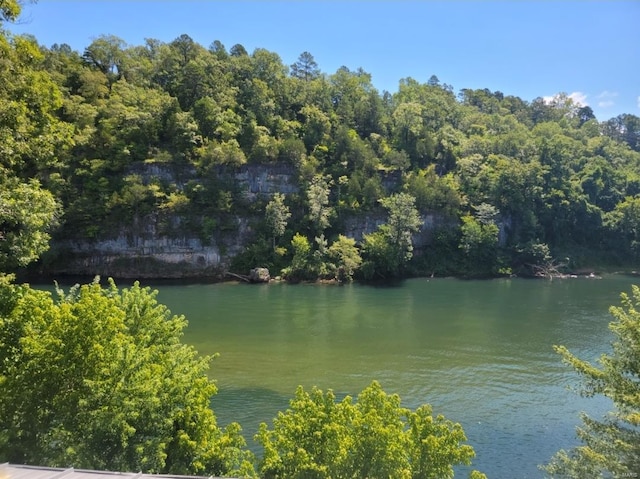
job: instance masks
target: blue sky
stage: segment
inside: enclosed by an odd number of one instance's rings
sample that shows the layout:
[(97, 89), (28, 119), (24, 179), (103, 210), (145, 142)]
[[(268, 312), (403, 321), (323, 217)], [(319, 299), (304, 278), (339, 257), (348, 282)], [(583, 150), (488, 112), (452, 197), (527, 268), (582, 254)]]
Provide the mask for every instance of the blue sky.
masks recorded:
[(7, 26), (13, 33), (32, 33), (42, 45), (66, 43), (80, 52), (101, 34), (114, 34), (132, 45), (141, 45), (146, 37), (168, 42), (185, 33), (207, 48), (214, 40), (219, 40), (228, 48), (240, 42), (250, 53), (256, 48), (264, 48), (279, 54), (285, 64), (293, 64), (302, 51), (310, 51), (324, 73), (333, 73), (342, 65), (354, 70), (360, 67), (372, 74), (372, 81), (379, 90), (396, 91), (399, 79), (409, 77), (425, 83), (432, 74), (458, 91), (463, 88), (487, 88), (518, 96), (527, 101), (564, 92), (592, 108), (601, 121), (623, 113), (640, 114), (640, 1), (448, 1), (274, 1), (210, 1), (40, 0), (34, 4), (26, 3), (20, 24)]

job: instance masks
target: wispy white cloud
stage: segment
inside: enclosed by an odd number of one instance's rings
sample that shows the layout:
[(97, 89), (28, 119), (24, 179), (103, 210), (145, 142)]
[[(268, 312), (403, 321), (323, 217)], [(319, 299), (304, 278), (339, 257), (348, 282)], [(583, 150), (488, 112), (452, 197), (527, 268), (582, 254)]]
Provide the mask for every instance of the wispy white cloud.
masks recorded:
[(579, 92), (573, 92), (568, 95), (568, 99), (569, 97), (573, 102), (575, 104), (579, 106), (586, 106), (588, 105), (587, 100), (587, 94), (577, 91)]
[(613, 92), (606, 90), (597, 95), (598, 100), (598, 106), (601, 108), (607, 108), (613, 106), (615, 103), (614, 99), (618, 96), (618, 92)]
[(637, 103), (639, 109), (640, 107), (640, 96), (637, 97)]
[(563, 93), (559, 93), (555, 95), (551, 96), (543, 96), (543, 101), (547, 104), (557, 104), (559, 105), (565, 103), (567, 99), (570, 99), (574, 105), (581, 106), (588, 106), (587, 98), (587, 94), (577, 91), (569, 94)]

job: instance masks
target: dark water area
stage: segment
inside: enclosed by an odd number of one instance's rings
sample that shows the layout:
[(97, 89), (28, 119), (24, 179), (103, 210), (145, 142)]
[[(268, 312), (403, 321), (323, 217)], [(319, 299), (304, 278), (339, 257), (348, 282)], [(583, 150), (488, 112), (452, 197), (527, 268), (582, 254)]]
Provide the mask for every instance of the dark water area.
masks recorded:
[[(579, 379), (552, 349), (554, 344), (561, 344), (583, 359), (593, 360), (610, 350), (609, 306), (619, 304), (620, 292), (629, 292), (637, 278), (619, 275), (596, 279), (531, 280), (511, 279), (464, 281), (449, 279), (412, 279), (394, 287), (268, 284), (155, 284), (159, 301), (168, 305), (173, 313), (186, 315), (189, 323), (183, 339), (204, 354), (220, 353), (212, 363), (211, 374), (220, 390), (211, 402), (221, 425), (239, 421), (250, 444), (260, 422), (270, 422), (279, 410), (285, 410), (298, 385), (334, 390), (337, 396), (356, 395), (374, 379), (379, 381), (387, 393), (398, 393), (407, 408), (430, 402), (435, 413), (461, 423), (477, 455), (472, 466), (495, 479), (542, 478), (538, 465), (547, 462), (558, 449), (576, 446), (575, 430), (581, 410), (600, 418), (612, 405), (602, 398), (583, 398), (568, 388), (579, 386)], [(466, 469), (460, 469), (460, 477), (466, 477)]]

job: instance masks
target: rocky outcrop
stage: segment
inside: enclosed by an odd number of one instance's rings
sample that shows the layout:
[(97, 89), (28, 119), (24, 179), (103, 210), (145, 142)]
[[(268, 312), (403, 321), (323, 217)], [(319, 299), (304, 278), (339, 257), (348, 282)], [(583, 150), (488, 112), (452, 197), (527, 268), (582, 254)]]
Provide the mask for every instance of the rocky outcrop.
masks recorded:
[[(223, 231), (215, 231), (210, 238), (203, 238), (194, 233), (188, 233), (181, 228), (180, 217), (165, 218), (165, 224), (171, 224), (171, 228), (159, 228), (158, 215), (154, 213), (139, 219), (113, 233), (113, 237), (93, 240), (65, 240), (52, 243), (52, 250), (43, 260), (42, 273), (57, 275), (98, 275), (124, 278), (223, 278), (233, 257), (242, 251), (253, 239), (250, 218), (237, 216)], [(218, 176), (227, 178), (235, 183), (243, 196), (251, 201), (261, 197), (267, 198), (278, 192), (289, 195), (299, 193), (296, 169), (289, 165), (244, 165), (239, 167), (221, 167), (215, 172)], [(169, 182), (180, 188), (197, 177), (195, 170), (188, 168), (178, 169), (169, 164), (137, 164), (131, 172), (140, 175), (144, 183), (154, 180)], [(344, 234), (360, 242), (365, 235), (373, 232), (387, 220), (386, 213), (381, 210), (344, 219), (343, 227)], [(429, 244), (435, 228), (451, 223), (451, 219), (435, 214), (425, 214), (422, 218), (424, 222), (422, 230), (413, 237), (416, 252)], [(251, 281), (260, 282), (269, 281), (269, 271), (264, 268), (255, 268), (252, 273)], [(389, 174), (384, 177), (386, 189), (392, 189), (401, 180), (398, 175)]]
[[(135, 235), (130, 231), (123, 231), (115, 238), (92, 241), (86, 240), (70, 240), (53, 243), (51, 251), (46, 255), (46, 274), (61, 275), (98, 275), (111, 277), (148, 279), (155, 278), (203, 278), (222, 279), (231, 261), (250, 241), (253, 234), (246, 218), (237, 218), (237, 224), (233, 235), (205, 244), (201, 239), (187, 236), (177, 237), (159, 236), (152, 222), (145, 225), (137, 225)], [(386, 220), (386, 215), (381, 213), (354, 217), (345, 221), (345, 234), (361, 242), (365, 234), (373, 233)], [(416, 253), (431, 241), (434, 228), (446, 224), (448, 220), (437, 215), (423, 215), (423, 229), (413, 237)], [(267, 268), (253, 268), (249, 279), (253, 282), (267, 282), (271, 279)]]
[[(248, 199), (253, 200), (260, 196), (266, 197), (271, 196), (275, 193), (281, 193), (286, 195), (299, 192), (295, 170), (292, 166), (282, 165), (244, 165), (236, 169), (232, 174), (240, 189)], [(231, 173), (228, 169), (220, 169), (219, 174), (227, 175)]]
[[(247, 164), (237, 167), (220, 166), (215, 169), (217, 177), (231, 179), (247, 199), (253, 200), (260, 196), (265, 197), (271, 196), (275, 193), (290, 194), (299, 192), (296, 169), (290, 165), (281, 165)], [(192, 166), (175, 167), (171, 164), (159, 163), (139, 163), (132, 166), (130, 172), (139, 175), (145, 183), (158, 180), (173, 184), (180, 188), (184, 187), (188, 181), (199, 178), (196, 171)]]
[(254, 268), (250, 270), (249, 278), (251, 282), (256, 283), (264, 283), (269, 282), (271, 278), (269, 270), (267, 268), (259, 267), (258, 268)]
[[(354, 238), (357, 242), (362, 241), (364, 235), (372, 233), (377, 230), (379, 226), (385, 224), (387, 220), (387, 215), (385, 211), (372, 214), (363, 214), (346, 219), (344, 226), (345, 235)], [(418, 248), (431, 242), (434, 230), (439, 227), (453, 225), (452, 219), (440, 214), (432, 213), (420, 215), (423, 222), (422, 229), (413, 236), (414, 245)]]
[(56, 259), (48, 268), (56, 274), (79, 275), (98, 275), (122, 278), (177, 278), (200, 277), (221, 277), (225, 268), (225, 263), (219, 247), (214, 245), (204, 245), (198, 238), (144, 238), (121, 235), (114, 239), (98, 241), (68, 241), (56, 244), (54, 252)]

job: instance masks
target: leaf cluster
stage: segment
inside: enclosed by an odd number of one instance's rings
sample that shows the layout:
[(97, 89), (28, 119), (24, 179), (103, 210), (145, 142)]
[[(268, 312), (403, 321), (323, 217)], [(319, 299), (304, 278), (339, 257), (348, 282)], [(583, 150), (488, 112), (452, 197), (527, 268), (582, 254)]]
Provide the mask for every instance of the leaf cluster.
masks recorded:
[(245, 444), (236, 423), (220, 429), (209, 401), (217, 389), (207, 375), (211, 358), (198, 356), (195, 350), (179, 341), (186, 323), (184, 317), (171, 315), (168, 309), (156, 301), (156, 293), (135, 283), (131, 288), (119, 290), (111, 280), (105, 289), (96, 281), (56, 295), (5, 282), (1, 283), (0, 347), (0, 457), (3, 462), (45, 464), (50, 466), (179, 474), (231, 474), (251, 470), (251, 455), (244, 448)]
[[(472, 447), (465, 444), (466, 438), (460, 425), (447, 420), (441, 415), (434, 417), (430, 405), (423, 405), (414, 411), (401, 407), (399, 396), (386, 394), (375, 381), (360, 393), (355, 401), (349, 395), (338, 402), (334, 393), (330, 390), (325, 393), (314, 387), (309, 393), (299, 386), (288, 410), (278, 413), (271, 429), (263, 422), (255, 439), (264, 447), (264, 455), (259, 467), (260, 473), (265, 478), (346, 478), (362, 477), (377, 478), (395, 477), (400, 478), (452, 478), (454, 474), (453, 466), (461, 464), (469, 465), (474, 455)], [(472, 476), (479, 478), (485, 476), (475, 471)]]

